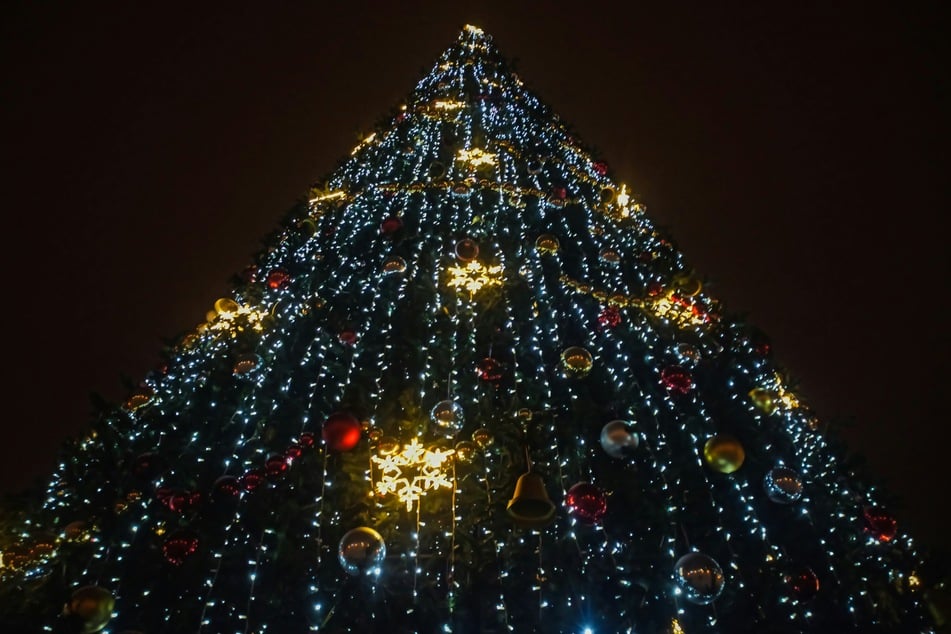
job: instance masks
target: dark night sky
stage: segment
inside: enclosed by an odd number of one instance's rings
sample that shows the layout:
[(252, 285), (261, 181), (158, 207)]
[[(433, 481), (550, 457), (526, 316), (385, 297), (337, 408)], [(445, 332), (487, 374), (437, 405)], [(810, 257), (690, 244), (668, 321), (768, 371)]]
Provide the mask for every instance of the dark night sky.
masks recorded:
[(516, 65), (521, 76), (640, 196), (655, 222), (669, 229), (692, 266), (711, 280), (709, 291), (771, 336), (777, 358), (800, 384), (799, 394), (825, 419), (849, 419), (846, 440), (905, 502), (898, 518), (926, 544), (944, 547), (934, 509), (947, 507), (949, 424), (947, 409), (948, 252), (941, 227), (948, 208), (946, 24), (935, 3), (803, 2), (518, 3), (460, 2), (368, 4), (311, 2), (264, 9), (265, 3), (48, 3), (4, 3), (0, 25), (2, 155), (7, 329), (0, 489), (19, 490), (50, 471), (61, 440), (79, 434), (88, 422), (90, 393), (123, 400), (122, 375), (137, 381), (159, 363), (162, 341), (194, 328), (299, 196), (325, 175), (392, 106), (397, 106), (466, 22), (482, 26)]

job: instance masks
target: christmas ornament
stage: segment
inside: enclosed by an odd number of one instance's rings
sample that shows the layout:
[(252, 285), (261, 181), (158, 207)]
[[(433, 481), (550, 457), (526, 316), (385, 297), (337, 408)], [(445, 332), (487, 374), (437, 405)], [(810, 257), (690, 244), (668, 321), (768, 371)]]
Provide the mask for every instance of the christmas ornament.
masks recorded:
[(685, 343), (679, 343), (675, 348), (674, 353), (679, 362), (686, 367), (694, 367), (701, 361), (701, 353), (698, 347), (692, 344), (684, 342)]
[(723, 590), (725, 580), (722, 570), (717, 562), (710, 557), (698, 552), (693, 552), (681, 557), (676, 563), (674, 569), (674, 576), (677, 584), (687, 600), (695, 604), (702, 605), (710, 604), (718, 598)]
[(155, 393), (149, 388), (141, 388), (137, 390), (126, 400), (124, 405), (127, 410), (134, 411), (148, 404), (152, 399)]
[(820, 582), (815, 572), (810, 568), (806, 566), (799, 566), (787, 570), (783, 575), (783, 580), (792, 595), (799, 601), (808, 601), (817, 595), (820, 587)]
[(401, 257), (397, 256), (389, 256), (384, 262), (382, 267), (383, 273), (387, 275), (403, 273), (407, 267), (405, 260)]
[(92, 528), (84, 520), (77, 520), (72, 522), (71, 522), (64, 527), (63, 534), (67, 542), (80, 542), (89, 541), (92, 535)]
[(380, 226), (380, 231), (384, 236), (391, 237), (399, 231), (403, 226), (403, 221), (398, 217), (392, 216), (385, 219)]
[(477, 363), (476, 368), (476, 374), (482, 381), (491, 382), (499, 381), (502, 377), (502, 366), (497, 360), (491, 357), (486, 357)]
[(688, 276), (675, 278), (674, 285), (678, 293), (684, 296), (692, 297), (700, 293), (702, 289), (702, 283), (694, 277)]
[(215, 312), (220, 315), (232, 315), (238, 312), (241, 306), (237, 302), (230, 298), (221, 298), (215, 301), (214, 308)]
[(381, 535), (373, 529), (368, 527), (359, 527), (351, 530), (344, 534), (339, 543), (338, 552), (338, 558), (343, 569), (350, 575), (355, 575), (372, 572), (382, 564), (385, 558), (386, 551), (385, 544)]
[(315, 436), (313, 432), (302, 432), (299, 437), (298, 442), (302, 448), (306, 449), (310, 449), (316, 444), (316, 440)]
[(284, 454), (285, 459), (289, 462), (299, 459), (303, 454), (303, 449), (301, 445), (296, 443), (292, 443), (285, 449)]
[(664, 367), (661, 372), (661, 381), (665, 388), (671, 393), (677, 395), (687, 395), (693, 388), (693, 380), (690, 372), (685, 368), (678, 365)]
[(213, 503), (217, 503), (234, 500), (240, 497), (241, 492), (244, 487), (237, 477), (230, 475), (224, 475), (215, 480), (212, 486), (211, 498)]
[(287, 472), (289, 465), (285, 456), (280, 454), (275, 454), (268, 457), (265, 463), (265, 471), (267, 476), (273, 479), (283, 476)]
[(455, 444), (455, 457), (458, 462), (468, 463), (473, 461), (478, 452), (479, 446), (473, 441), (462, 440)]
[(639, 445), (639, 436), (629, 422), (622, 420), (613, 420), (603, 426), (600, 436), (600, 442), (603, 449), (612, 458), (621, 459), (630, 458)]
[(602, 205), (609, 205), (613, 203), (616, 198), (616, 194), (615, 190), (611, 187), (603, 187), (599, 194), (599, 200)]
[(494, 438), (489, 430), (485, 428), (479, 428), (473, 432), (472, 439), (478, 446), (484, 450), (494, 442)]
[(764, 478), (764, 488), (771, 501), (782, 504), (790, 504), (799, 500), (802, 496), (803, 486), (800, 476), (796, 471), (787, 467), (777, 466), (770, 470)]
[(779, 401), (779, 394), (775, 391), (762, 388), (754, 388), (748, 393), (754, 405), (768, 415), (773, 413), (777, 409)]
[(255, 490), (265, 481), (265, 470), (258, 468), (252, 468), (247, 471), (240, 479), (241, 486), (248, 492)]
[(583, 378), (589, 373), (593, 366), (593, 358), (590, 352), (581, 347), (574, 346), (565, 349), (561, 355), (561, 362), (564, 373), (568, 378)]
[(64, 615), (77, 617), (81, 625), (81, 634), (91, 634), (100, 631), (105, 628), (111, 618), (115, 604), (115, 600), (112, 594), (99, 586), (87, 585), (74, 591), (64, 607)]
[(253, 353), (243, 353), (236, 357), (233, 367), (233, 373), (236, 375), (241, 375), (249, 373), (257, 369), (263, 365), (263, 360), (260, 355)]
[(560, 247), (558, 239), (553, 234), (541, 234), (536, 240), (535, 245), (537, 250), (543, 253), (552, 254), (557, 253)]
[(455, 246), (455, 252), (458, 259), (463, 262), (468, 262), (476, 259), (479, 254), (479, 245), (473, 240), (467, 238), (457, 242)]
[(201, 500), (201, 495), (198, 491), (176, 490), (167, 498), (166, 503), (169, 509), (175, 512), (184, 513), (197, 508)]
[(347, 327), (338, 334), (338, 340), (343, 344), (347, 346), (353, 346), (357, 342), (358, 336), (356, 331)]
[(725, 434), (717, 434), (706, 441), (703, 451), (704, 458), (711, 468), (725, 474), (733, 473), (741, 467), (745, 459), (745, 451), (740, 443), (735, 437)]
[(615, 327), (621, 323), (621, 314), (619, 309), (615, 306), (608, 306), (602, 309), (598, 317), (598, 322), (601, 327), (606, 328), (611, 328)]
[(428, 171), (429, 178), (438, 179), (442, 178), (445, 174), (445, 167), (443, 163), (437, 161), (430, 164)]
[(439, 402), (431, 409), (431, 419), (438, 427), (445, 431), (448, 435), (452, 436), (458, 433), (464, 425), (463, 410), (461, 406), (450, 398)]
[(140, 480), (147, 482), (153, 481), (166, 471), (167, 467), (167, 462), (158, 454), (154, 452), (147, 452), (137, 456), (132, 465), (131, 470), (134, 476)]
[(866, 506), (863, 510), (862, 514), (865, 532), (878, 541), (887, 543), (893, 540), (897, 534), (897, 521), (892, 515), (881, 508), (874, 506)]
[(506, 509), (514, 524), (520, 528), (537, 529), (547, 526), (554, 520), (556, 508), (548, 496), (543, 478), (539, 474), (528, 472), (521, 475), (517, 482), (513, 496), (508, 503)]
[(571, 487), (566, 493), (565, 502), (569, 509), (569, 513), (583, 523), (594, 524), (602, 520), (607, 510), (607, 498), (605, 493), (593, 484), (586, 482), (579, 482)]
[(610, 264), (616, 264), (620, 262), (620, 255), (614, 248), (610, 247), (603, 247), (599, 253), (599, 257), (601, 261)]
[(167, 562), (175, 566), (179, 566), (183, 564), (189, 556), (193, 555), (197, 551), (199, 544), (199, 540), (197, 536), (194, 532), (187, 530), (179, 530), (169, 536), (162, 545), (162, 550), (163, 556)]
[(596, 174), (601, 176), (605, 176), (608, 171), (608, 167), (607, 162), (599, 161), (592, 164), (592, 167)]
[(289, 284), (291, 279), (289, 273), (284, 269), (274, 269), (269, 272), (266, 278), (266, 283), (269, 288), (275, 290), (286, 288)]
[(655, 298), (659, 297), (663, 294), (664, 290), (664, 286), (659, 282), (655, 281), (648, 284), (646, 288), (646, 293), (648, 297)]
[(351, 451), (359, 442), (362, 428), (359, 420), (353, 415), (348, 412), (337, 412), (330, 415), (324, 423), (322, 430), (322, 440), (331, 451), (338, 452)]

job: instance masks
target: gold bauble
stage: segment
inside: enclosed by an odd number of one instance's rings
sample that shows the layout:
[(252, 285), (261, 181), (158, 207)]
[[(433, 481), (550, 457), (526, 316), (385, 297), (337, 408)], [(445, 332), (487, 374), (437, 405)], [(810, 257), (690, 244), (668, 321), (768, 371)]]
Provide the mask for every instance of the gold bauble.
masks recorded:
[(536, 249), (543, 253), (547, 253), (552, 254), (557, 253), (560, 247), (560, 244), (557, 238), (551, 234), (542, 234), (537, 238), (535, 243)]
[(237, 356), (233, 368), (233, 373), (237, 375), (248, 373), (260, 367), (263, 363), (263, 359), (258, 355), (254, 353), (246, 353)]
[(463, 440), (457, 443), (454, 448), (456, 460), (465, 463), (471, 462), (474, 458), (479, 448), (475, 442)]
[(407, 265), (404, 259), (398, 256), (390, 256), (383, 264), (382, 269), (385, 274), (395, 274), (405, 272)]
[(235, 313), (240, 309), (239, 304), (232, 299), (228, 298), (219, 298), (214, 305), (214, 309), (218, 314), (227, 313)]
[(153, 390), (146, 388), (138, 390), (134, 393), (126, 400), (125, 405), (127, 410), (134, 411), (150, 402), (153, 396)]
[(473, 431), (472, 439), (477, 445), (483, 449), (485, 449), (493, 443), (494, 439), (490, 431), (484, 427)]
[(776, 392), (762, 388), (754, 388), (748, 393), (755, 406), (767, 414), (771, 414), (777, 409), (778, 403), (778, 395)]
[(717, 434), (705, 442), (703, 451), (704, 457), (709, 466), (715, 470), (726, 474), (733, 473), (741, 467), (745, 459), (745, 451), (739, 440), (732, 436), (725, 434)]
[(586, 376), (590, 371), (593, 365), (593, 358), (590, 352), (581, 347), (573, 346), (564, 350), (561, 356), (562, 366), (565, 373), (569, 378), (580, 378)]
[(101, 631), (108, 623), (111, 618), (115, 603), (114, 597), (106, 590), (97, 586), (90, 585), (79, 588), (74, 592), (64, 608), (64, 612), (68, 615), (74, 615), (80, 619), (82, 626), (81, 633), (89, 634)]

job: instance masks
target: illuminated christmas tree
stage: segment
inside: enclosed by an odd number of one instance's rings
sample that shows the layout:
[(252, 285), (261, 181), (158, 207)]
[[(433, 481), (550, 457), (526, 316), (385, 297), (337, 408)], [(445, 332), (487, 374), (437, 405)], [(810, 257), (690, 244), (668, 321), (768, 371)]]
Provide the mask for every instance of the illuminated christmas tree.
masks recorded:
[(163, 367), (146, 377), (124, 403), (105, 408), (84, 439), (67, 446), (39, 509), (3, 534), (0, 609), (11, 631), (183, 633), (294, 632), (638, 632), (932, 632), (921, 559), (878, 489), (857, 478), (772, 354), (763, 333), (725, 312), (634, 194), (520, 81), (483, 31), (468, 25), (399, 109), (301, 200), (202, 324), (168, 349)]

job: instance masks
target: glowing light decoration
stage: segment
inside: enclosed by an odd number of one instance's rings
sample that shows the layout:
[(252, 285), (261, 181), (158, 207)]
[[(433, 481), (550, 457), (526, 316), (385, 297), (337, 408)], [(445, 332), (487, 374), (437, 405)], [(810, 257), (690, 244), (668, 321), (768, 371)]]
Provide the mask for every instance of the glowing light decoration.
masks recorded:
[(677, 295), (675, 291), (671, 290), (656, 298), (651, 305), (653, 312), (659, 317), (669, 320), (682, 327), (705, 325), (711, 321), (711, 316), (699, 307), (696, 302), (691, 301)]
[(464, 102), (452, 100), (441, 100), (443, 99), (432, 102), (433, 108), (444, 111), (452, 111), (460, 109), (466, 106)]
[(454, 485), (450, 474), (445, 471), (446, 464), (455, 453), (455, 449), (427, 448), (414, 438), (410, 443), (403, 446), (398, 451), (384, 455), (371, 456), (371, 460), (379, 467), (381, 474), (376, 484), (376, 492), (383, 496), (395, 494), (401, 502), (406, 503), (406, 511), (412, 511), (415, 503), (429, 491), (443, 488), (452, 489)]
[(260, 332), (264, 330), (264, 322), (270, 312), (256, 309), (250, 306), (240, 305), (235, 302), (227, 305), (227, 310), (219, 311), (215, 320), (207, 325), (210, 330), (216, 332), (226, 332), (234, 334), (247, 330), (255, 332)]
[(501, 285), (502, 281), (501, 274), (502, 266), (486, 266), (477, 261), (472, 261), (461, 267), (448, 267), (449, 276), (448, 285), (454, 288), (468, 290), (471, 297), (486, 287)]
[(470, 150), (460, 150), (457, 155), (457, 160), (466, 163), (471, 167), (475, 168), (482, 167), (493, 166), (497, 164), (497, 159), (496, 154), (485, 152), (477, 147)]

